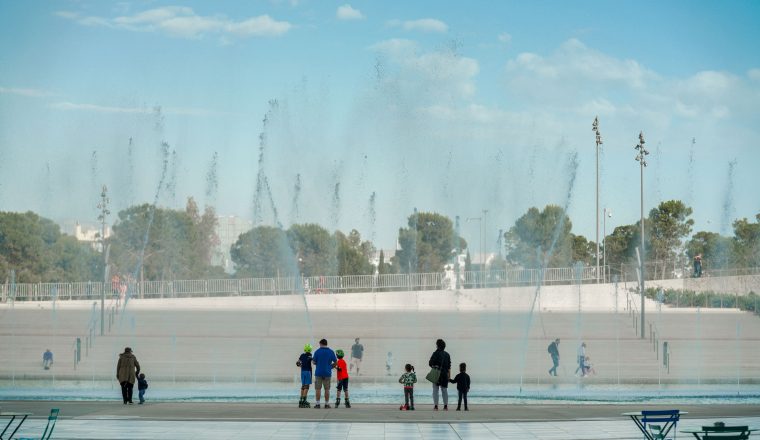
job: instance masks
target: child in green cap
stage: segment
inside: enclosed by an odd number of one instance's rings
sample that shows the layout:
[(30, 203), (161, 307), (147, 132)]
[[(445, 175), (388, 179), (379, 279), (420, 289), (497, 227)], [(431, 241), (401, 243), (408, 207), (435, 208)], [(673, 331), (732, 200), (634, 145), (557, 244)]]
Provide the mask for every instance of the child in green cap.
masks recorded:
[(351, 408), (349, 397), (348, 387), (349, 377), (348, 367), (344, 359), (344, 354), (343, 350), (339, 349), (335, 351), (338, 359), (336, 364), (337, 376), (337, 393), (335, 407), (338, 408), (340, 404), (340, 391), (343, 390), (345, 398), (345, 408)]
[(304, 353), (301, 354), (295, 365), (301, 369), (301, 383), (302, 381), (299, 404), (299, 408), (310, 408), (310, 404), (307, 400), (309, 388), (312, 382), (312, 346), (309, 344), (305, 344), (304, 349)]

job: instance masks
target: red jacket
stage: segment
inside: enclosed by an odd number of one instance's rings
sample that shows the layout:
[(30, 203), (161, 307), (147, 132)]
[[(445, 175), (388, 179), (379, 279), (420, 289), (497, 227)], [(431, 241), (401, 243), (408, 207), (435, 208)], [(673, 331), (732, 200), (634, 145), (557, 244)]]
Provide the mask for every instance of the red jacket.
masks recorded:
[(337, 380), (341, 380), (349, 378), (348, 370), (347, 365), (344, 359), (340, 358), (342, 359), (338, 359), (336, 367), (337, 367)]

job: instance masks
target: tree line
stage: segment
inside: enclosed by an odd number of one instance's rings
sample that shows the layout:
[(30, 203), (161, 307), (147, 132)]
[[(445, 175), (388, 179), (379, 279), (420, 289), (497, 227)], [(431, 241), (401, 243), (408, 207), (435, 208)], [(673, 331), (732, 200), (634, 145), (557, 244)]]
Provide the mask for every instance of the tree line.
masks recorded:
[[(252, 277), (386, 274), (439, 272), (454, 261), (458, 253), (467, 253), (465, 271), (471, 268), (466, 242), (457, 232), (451, 219), (439, 213), (415, 211), (398, 230), (396, 255), (387, 258), (381, 250), (377, 264), (371, 263), (376, 253), (376, 246), (354, 229), (349, 232), (331, 231), (315, 223), (294, 224), (287, 228), (259, 225), (240, 235), (229, 251), (236, 270), (233, 277)], [(111, 273), (130, 274), (136, 279), (165, 280), (224, 278), (230, 276), (212, 262), (219, 243), (216, 214), (210, 206), (201, 211), (193, 199), (189, 198), (184, 209), (171, 209), (145, 204), (130, 207), (119, 212), (110, 237), (102, 241)], [(72, 282), (104, 279), (105, 254), (90, 245), (61, 232), (57, 224), (34, 213), (0, 212), (0, 282), (8, 282), (12, 276), (14, 282)], [(685, 261), (701, 254), (707, 268), (760, 267), (760, 213), (753, 220), (739, 219), (733, 223), (733, 237), (707, 231), (693, 233), (692, 209), (679, 200), (661, 202), (644, 220), (646, 260)], [(586, 265), (596, 265), (596, 243), (572, 232), (572, 222), (560, 206), (548, 205), (541, 209), (532, 206), (505, 234), (500, 256), (491, 262), (491, 269), (508, 268), (568, 267), (579, 262)], [(641, 223), (616, 226), (605, 240), (607, 265), (634, 263), (640, 240)]]

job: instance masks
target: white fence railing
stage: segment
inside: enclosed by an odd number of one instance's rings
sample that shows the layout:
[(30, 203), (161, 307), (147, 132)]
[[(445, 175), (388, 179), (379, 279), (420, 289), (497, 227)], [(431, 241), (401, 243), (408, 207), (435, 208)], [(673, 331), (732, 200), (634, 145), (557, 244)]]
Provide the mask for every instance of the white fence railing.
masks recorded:
[(458, 286), (454, 271), (436, 273), (294, 277), (264, 278), (123, 282), (118, 284), (98, 282), (0, 284), (0, 302), (9, 300), (26, 301), (71, 300), (100, 299), (103, 294), (108, 298), (123, 296), (146, 298), (242, 296), (294, 294), (303, 292), (308, 294), (386, 291), (456, 289), (534, 285), (540, 282), (544, 284), (564, 284), (596, 280), (596, 267), (584, 267), (578, 270), (574, 268), (548, 268), (543, 271), (536, 269), (517, 269), (482, 271), (464, 271), (460, 273)]

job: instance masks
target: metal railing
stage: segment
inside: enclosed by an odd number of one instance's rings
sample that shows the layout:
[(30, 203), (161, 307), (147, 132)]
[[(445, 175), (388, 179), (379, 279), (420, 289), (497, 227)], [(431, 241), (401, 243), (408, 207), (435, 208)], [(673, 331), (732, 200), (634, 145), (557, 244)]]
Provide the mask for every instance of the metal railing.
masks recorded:
[[(131, 281), (118, 284), (96, 282), (0, 284), (0, 303), (10, 300), (21, 301), (77, 300), (98, 299), (104, 294), (108, 298), (130, 297), (151, 298), (246, 296), (293, 294), (303, 292), (309, 294), (387, 291), (457, 289), (457, 276), (454, 271), (439, 273), (424, 273), (368, 275), (292, 277), (163, 281)], [(596, 267), (585, 267), (576, 273), (575, 268), (548, 268), (543, 271), (536, 269), (516, 269), (460, 272), (458, 287), (463, 289), (520, 286), (543, 284), (563, 284), (593, 282), (596, 278)]]
[[(432, 273), (294, 277), (191, 280), (128, 282), (117, 284), (99, 282), (49, 283), (34, 283), (0, 284), (0, 303), (10, 300), (23, 301), (75, 300), (98, 299), (104, 294), (108, 298), (130, 297), (149, 298), (285, 295), (303, 292), (307, 294), (456, 289), (508, 287), (518, 286), (565, 284), (596, 282), (596, 267), (588, 266), (578, 270), (573, 267), (538, 269), (515, 269), (480, 271), (464, 271), (459, 273), (459, 283), (455, 271)], [(600, 274), (600, 279), (610, 281), (616, 276), (619, 282), (636, 282), (637, 278), (630, 266), (604, 267), (604, 274)], [(723, 276), (760, 275), (760, 268), (743, 268), (705, 272), (712, 277)], [(680, 273), (668, 272), (658, 279), (682, 278)]]

